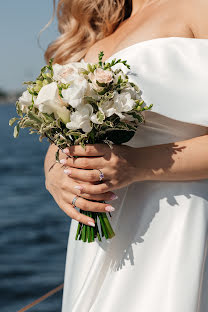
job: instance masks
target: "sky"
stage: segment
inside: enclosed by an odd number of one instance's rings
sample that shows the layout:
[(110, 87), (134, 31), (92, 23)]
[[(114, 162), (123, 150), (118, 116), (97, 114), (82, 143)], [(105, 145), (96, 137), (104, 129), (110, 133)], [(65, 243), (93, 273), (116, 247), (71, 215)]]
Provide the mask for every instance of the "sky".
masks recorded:
[[(51, 18), (53, 10), (53, 0), (0, 0), (0, 89), (14, 91), (23, 89), (22, 83), (23, 81), (32, 80), (38, 76), (40, 69), (44, 64), (44, 52), (38, 47), (37, 40), (39, 32), (47, 23)], [(45, 50), (49, 43), (58, 37), (57, 23), (56, 19), (51, 26), (43, 33), (40, 40), (42, 48)]]

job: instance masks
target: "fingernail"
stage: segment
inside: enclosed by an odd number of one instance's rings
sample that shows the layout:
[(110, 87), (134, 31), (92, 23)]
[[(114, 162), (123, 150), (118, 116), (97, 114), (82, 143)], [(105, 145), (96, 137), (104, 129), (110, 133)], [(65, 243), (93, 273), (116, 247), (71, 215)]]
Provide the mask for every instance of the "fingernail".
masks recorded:
[(118, 199), (118, 196), (116, 194), (112, 194), (110, 198), (110, 200), (114, 200)]
[(95, 224), (93, 222), (89, 221), (88, 224), (89, 225), (95, 227)]
[(74, 186), (75, 189), (82, 190), (84, 188), (81, 186)]
[(66, 165), (67, 161), (66, 159), (62, 159), (61, 158), (60, 163), (64, 165), (65, 163)]
[(64, 173), (68, 175), (71, 175), (72, 171), (69, 169), (64, 169)]
[(70, 152), (68, 148), (66, 148), (62, 151), (64, 152), (62, 153), (69, 154), (69, 152)]
[(106, 211), (111, 212), (115, 211), (115, 208), (111, 206), (106, 206), (105, 209)]

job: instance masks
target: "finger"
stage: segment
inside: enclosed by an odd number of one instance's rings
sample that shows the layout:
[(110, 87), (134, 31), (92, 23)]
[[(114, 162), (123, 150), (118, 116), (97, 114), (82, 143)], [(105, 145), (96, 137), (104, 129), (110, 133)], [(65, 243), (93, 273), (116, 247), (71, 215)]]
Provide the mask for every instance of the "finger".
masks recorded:
[[(118, 198), (116, 194), (112, 192), (108, 192), (95, 194), (91, 194), (83, 192), (83, 188), (81, 185), (81, 183), (77, 184), (73, 179), (69, 178), (68, 179), (67, 175), (62, 186), (62, 191), (67, 194), (67, 196), (71, 193), (75, 195), (81, 195), (83, 198), (91, 200), (100, 201), (108, 201), (115, 200)], [(89, 185), (91, 185), (90, 183)]]
[(81, 184), (74, 186), (75, 189), (79, 189), (81, 194), (83, 193), (94, 194), (92, 195), (99, 194), (109, 192), (111, 189), (112, 188), (109, 182), (105, 182), (100, 184), (95, 185), (91, 184)]
[(84, 193), (80, 193), (80, 196), (86, 199), (98, 201), (112, 201), (118, 199), (118, 197), (115, 193), (111, 192), (105, 192), (107, 193), (97, 194), (92, 194)]
[(95, 222), (94, 219), (87, 216), (79, 212), (69, 204), (67, 203), (62, 203), (60, 206), (61, 209), (70, 217), (81, 223), (92, 226), (95, 226)]
[(62, 159), (61, 158), (60, 163), (67, 166), (72, 167), (83, 169), (99, 169), (104, 167), (105, 161), (103, 157), (82, 157), (78, 158), (72, 158)]
[(77, 208), (87, 211), (98, 212), (111, 212), (115, 211), (115, 208), (108, 204), (99, 202), (93, 202), (89, 200), (87, 200), (79, 196), (74, 197), (73, 194), (71, 197), (71, 195), (66, 199), (65, 197), (65, 200), (69, 200), (70, 205), (74, 199), (75, 197), (76, 199), (75, 204)]
[[(64, 173), (74, 179), (80, 180), (86, 182), (97, 182), (101, 180), (101, 172), (98, 170), (97, 169), (93, 170), (85, 170), (74, 168), (66, 168), (68, 169), (64, 169)], [(102, 174), (104, 175), (104, 179), (107, 180), (108, 180), (107, 174), (106, 174), (104, 170), (102, 170)], [(109, 178), (110, 180), (110, 177)]]
[(71, 156), (104, 156), (109, 149), (108, 145), (106, 144), (88, 144), (84, 147), (83, 147), (80, 145), (72, 146), (67, 148), (63, 150), (64, 153)]

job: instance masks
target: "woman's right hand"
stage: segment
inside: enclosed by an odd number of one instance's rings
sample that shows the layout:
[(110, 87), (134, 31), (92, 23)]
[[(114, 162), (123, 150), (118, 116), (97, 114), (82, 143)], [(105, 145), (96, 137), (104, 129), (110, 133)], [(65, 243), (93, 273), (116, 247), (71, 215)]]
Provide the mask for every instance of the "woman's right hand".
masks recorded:
[[(100, 201), (109, 201), (116, 198), (113, 192), (109, 192), (101, 194), (93, 195), (82, 193), (77, 184), (82, 181), (75, 180), (64, 173), (65, 167), (57, 162), (51, 169), (51, 167), (54, 163), (56, 149), (58, 148), (53, 145), (51, 145), (46, 156), (45, 161), (45, 182), (46, 188), (50, 193), (60, 208), (70, 217), (84, 224), (94, 226), (94, 222), (93, 218), (91, 218), (79, 212), (73, 207), (72, 202), (75, 196), (79, 196), (75, 203), (77, 207), (83, 210), (95, 212), (105, 212), (109, 211), (109, 204), (97, 202)], [(66, 158), (66, 154), (60, 153), (60, 159)]]

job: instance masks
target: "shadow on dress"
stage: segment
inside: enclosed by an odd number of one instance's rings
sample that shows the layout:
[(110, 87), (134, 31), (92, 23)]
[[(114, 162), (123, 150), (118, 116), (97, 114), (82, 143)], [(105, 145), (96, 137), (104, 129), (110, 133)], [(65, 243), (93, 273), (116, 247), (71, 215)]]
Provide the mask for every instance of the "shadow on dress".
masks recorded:
[[(150, 227), (152, 222), (156, 216), (160, 209), (160, 200), (166, 200), (168, 207), (172, 206), (173, 207), (178, 206), (177, 197), (181, 195), (188, 199), (190, 199), (192, 195), (204, 199), (207, 203), (207, 210), (208, 208), (208, 185), (207, 180), (200, 180), (202, 181), (174, 182), (167, 182), (151, 181), (134, 183), (124, 189), (119, 190), (122, 198), (122, 202), (113, 217), (111, 221), (116, 234), (114, 238), (109, 241), (104, 241), (99, 243), (101, 248), (108, 250), (106, 258), (103, 264), (102, 272), (103, 278), (105, 278), (105, 274), (109, 268), (114, 271), (118, 271), (124, 269), (127, 264), (133, 266), (135, 265), (135, 261), (133, 251), (133, 244), (142, 244), (144, 241), (144, 237)], [(163, 169), (167, 171), (172, 166), (173, 162), (172, 155), (178, 153), (182, 152), (184, 148), (179, 148), (174, 143), (169, 149), (169, 158), (163, 168), (158, 164), (157, 168), (153, 168), (153, 170)], [(139, 196), (136, 195), (139, 189)], [(199, 182), (201, 185), (199, 188)]]

